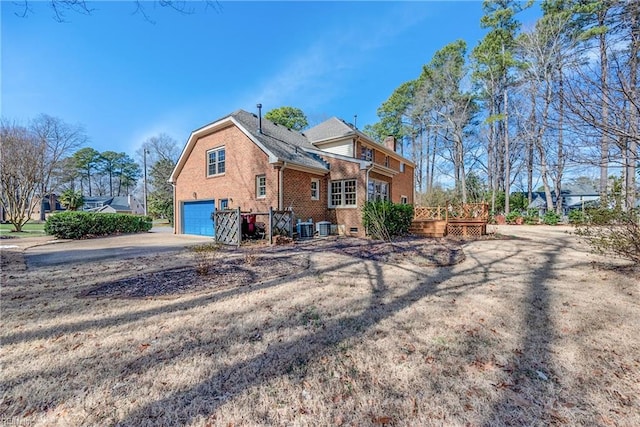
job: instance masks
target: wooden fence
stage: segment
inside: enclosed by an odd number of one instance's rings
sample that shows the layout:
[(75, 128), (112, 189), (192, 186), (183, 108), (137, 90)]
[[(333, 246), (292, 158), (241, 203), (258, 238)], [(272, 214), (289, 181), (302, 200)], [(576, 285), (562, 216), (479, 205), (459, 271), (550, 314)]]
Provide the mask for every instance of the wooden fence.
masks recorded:
[(242, 232), (241, 225), (242, 225), (240, 208), (235, 209), (215, 211), (214, 218), (215, 216), (215, 240), (221, 244), (240, 246), (242, 238)]

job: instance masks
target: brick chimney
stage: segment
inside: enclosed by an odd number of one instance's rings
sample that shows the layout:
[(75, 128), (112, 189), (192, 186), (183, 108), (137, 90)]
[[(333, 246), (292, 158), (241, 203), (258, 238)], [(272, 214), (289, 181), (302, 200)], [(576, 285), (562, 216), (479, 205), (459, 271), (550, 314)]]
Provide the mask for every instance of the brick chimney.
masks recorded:
[(393, 136), (388, 136), (384, 139), (383, 144), (384, 146), (390, 150), (394, 152), (396, 152), (396, 138)]

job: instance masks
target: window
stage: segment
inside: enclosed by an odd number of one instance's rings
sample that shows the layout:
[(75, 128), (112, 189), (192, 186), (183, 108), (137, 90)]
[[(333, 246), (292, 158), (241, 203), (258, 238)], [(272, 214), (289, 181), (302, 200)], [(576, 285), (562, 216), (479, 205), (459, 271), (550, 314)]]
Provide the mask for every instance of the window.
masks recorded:
[(360, 159), (363, 160), (368, 161), (372, 161), (373, 159), (373, 151), (372, 149), (368, 147), (362, 146), (361, 149), (361, 154)]
[(258, 198), (262, 198), (266, 197), (266, 176), (264, 175), (260, 175), (256, 176), (256, 197)]
[(400, 164), (400, 172), (403, 173), (404, 173), (405, 169), (405, 165), (402, 161)]
[(401, 204), (408, 204), (408, 197), (403, 195), (402, 197), (401, 195)]
[(220, 147), (207, 152), (208, 166), (208, 176), (212, 176), (217, 175), (224, 174), (225, 170), (225, 147)]
[(356, 190), (357, 185), (355, 179), (351, 180), (331, 181), (329, 188), (329, 195), (330, 207), (354, 207), (357, 205)]
[(319, 179), (313, 178), (311, 180), (311, 200), (319, 200), (319, 189), (320, 185)]
[(389, 201), (389, 184), (383, 181), (379, 181), (371, 179), (368, 185), (368, 192), (367, 196), (369, 201)]
[(389, 167), (390, 161), (389, 156), (385, 156), (384, 161), (384, 165), (385, 167)]
[(219, 208), (220, 210), (224, 210), (228, 209), (229, 204), (228, 203), (228, 199), (220, 199), (219, 202)]

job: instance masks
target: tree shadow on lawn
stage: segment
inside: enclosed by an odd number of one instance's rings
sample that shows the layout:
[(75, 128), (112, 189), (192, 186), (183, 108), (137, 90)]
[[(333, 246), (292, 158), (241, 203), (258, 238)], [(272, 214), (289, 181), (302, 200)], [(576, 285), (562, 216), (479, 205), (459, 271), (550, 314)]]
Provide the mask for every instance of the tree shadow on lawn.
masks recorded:
[[(164, 424), (176, 419), (185, 425), (196, 417), (212, 414), (230, 397), (254, 386), (286, 374), (296, 367), (303, 366), (329, 352), (348, 339), (361, 336), (377, 324), (427, 296), (452, 296), (487, 284), (486, 279), (489, 272), (499, 268), (501, 262), (519, 255), (525, 249), (517, 249), (507, 257), (484, 264), (478, 260), (468, 266), (456, 269), (455, 275), (469, 275), (470, 280), (451, 286), (444, 283), (453, 276), (453, 268), (447, 267), (426, 273), (418, 269), (412, 272), (419, 278), (413, 288), (398, 297), (389, 289), (384, 279), (384, 267), (380, 262), (368, 261), (364, 265), (370, 289), (367, 307), (360, 312), (355, 309), (353, 315), (324, 323), (323, 328), (290, 341), (270, 343), (264, 352), (221, 369), (209, 378), (186, 390), (172, 392), (163, 398), (133, 411), (126, 415), (119, 425), (137, 425), (143, 420)], [(553, 382), (553, 372), (549, 367), (552, 330), (548, 317), (549, 304), (546, 284), (561, 247), (559, 244), (542, 265), (533, 270), (531, 275), (527, 302), (530, 306), (524, 320), (528, 327), (528, 334), (523, 339), (522, 353), (516, 353), (511, 363), (519, 369), (511, 372), (512, 384), (527, 380), (539, 370)], [(47, 338), (59, 333), (71, 333), (94, 328), (105, 328), (205, 305), (243, 294), (261, 291), (312, 276), (361, 265), (363, 260), (359, 258), (347, 258), (337, 265), (325, 266), (312, 265), (310, 269), (292, 277), (274, 279), (257, 285), (227, 290), (165, 305), (159, 307), (88, 322), (76, 322), (47, 330), (13, 334), (2, 342), (8, 344), (33, 339)], [(487, 418), (487, 425), (495, 422), (509, 424), (509, 412), (518, 420), (518, 412), (531, 410), (514, 404), (512, 387), (508, 385), (502, 393), (503, 398), (493, 405), (493, 412)], [(158, 362), (156, 353), (141, 357), (133, 356), (119, 360), (115, 369), (124, 372), (143, 369), (152, 370)], [(191, 349), (191, 342), (167, 351), (163, 356), (164, 361), (183, 356), (184, 351), (208, 351), (217, 343), (198, 343), (196, 350)], [(559, 395), (557, 387), (548, 387), (546, 383), (534, 388), (541, 399)], [(57, 377), (69, 368), (64, 366), (54, 372), (44, 369), (39, 373), (30, 372), (28, 376), (39, 375)], [(504, 276), (519, 280), (519, 272), (505, 272)], [(235, 337), (230, 333), (221, 342), (232, 341)], [(546, 337), (540, 346), (538, 333)], [(546, 413), (547, 419), (553, 420), (553, 413)], [(530, 360), (532, 352), (536, 355), (535, 360)], [(531, 405), (542, 405), (538, 400)]]
[[(379, 263), (371, 262), (366, 265), (367, 277), (371, 289), (367, 307), (360, 312), (353, 310), (356, 314), (324, 323), (323, 328), (301, 337), (288, 341), (271, 343), (264, 352), (221, 369), (214, 375), (197, 385), (186, 390), (176, 391), (159, 400), (130, 412), (118, 425), (137, 425), (142, 420), (151, 420), (155, 423), (163, 424), (170, 419), (177, 420), (182, 424), (187, 424), (197, 417), (213, 414), (230, 397), (240, 393), (244, 390), (288, 373), (297, 368), (318, 359), (349, 339), (360, 336), (382, 321), (393, 316), (421, 299), (431, 296), (452, 296), (486, 284), (481, 280), (472, 279), (465, 283), (449, 286), (440, 286), (452, 277), (452, 267), (440, 268), (431, 274), (423, 274), (412, 289), (395, 297), (384, 281), (383, 266)], [(472, 269), (460, 269), (456, 274), (472, 273)], [(495, 260), (494, 265), (501, 260)]]

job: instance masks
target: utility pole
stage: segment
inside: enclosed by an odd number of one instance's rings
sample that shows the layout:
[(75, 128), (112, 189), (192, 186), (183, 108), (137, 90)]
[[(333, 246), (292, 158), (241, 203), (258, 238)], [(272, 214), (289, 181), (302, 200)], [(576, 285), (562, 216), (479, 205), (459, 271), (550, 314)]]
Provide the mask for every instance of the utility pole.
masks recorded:
[(143, 188), (144, 198), (144, 213), (145, 217), (148, 213), (147, 202), (147, 163), (146, 159), (148, 151), (146, 147), (145, 147), (143, 152), (144, 174)]

